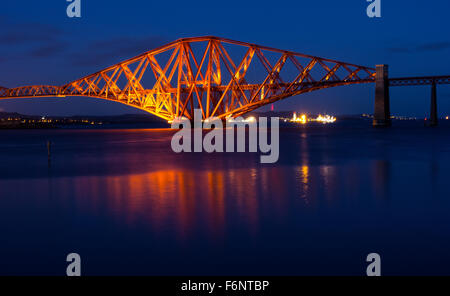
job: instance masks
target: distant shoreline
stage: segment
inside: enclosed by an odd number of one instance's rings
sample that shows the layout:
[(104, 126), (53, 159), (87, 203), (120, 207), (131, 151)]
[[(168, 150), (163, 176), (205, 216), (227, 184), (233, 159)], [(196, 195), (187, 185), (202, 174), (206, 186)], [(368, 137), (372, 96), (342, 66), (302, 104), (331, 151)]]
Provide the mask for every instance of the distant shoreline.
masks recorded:
[[(170, 128), (170, 124), (165, 121), (150, 114), (132, 114), (101, 116), (51, 116), (25, 115), (17, 113), (0, 112), (0, 130), (17, 130), (40, 129), (64, 129), (77, 128), (86, 129), (117, 128)], [(291, 117), (293, 113), (292, 111), (281, 111), (279, 112), (270, 111), (266, 112), (250, 112), (242, 117), (246, 118), (251, 116), (256, 117), (279, 117), (281, 121), (285, 121)], [(371, 114), (357, 114), (353, 115), (344, 115), (336, 116), (339, 121), (351, 121), (355, 120), (362, 121), (367, 121), (372, 119)], [(410, 121), (422, 121), (425, 119), (412, 117), (393, 116), (393, 120)]]

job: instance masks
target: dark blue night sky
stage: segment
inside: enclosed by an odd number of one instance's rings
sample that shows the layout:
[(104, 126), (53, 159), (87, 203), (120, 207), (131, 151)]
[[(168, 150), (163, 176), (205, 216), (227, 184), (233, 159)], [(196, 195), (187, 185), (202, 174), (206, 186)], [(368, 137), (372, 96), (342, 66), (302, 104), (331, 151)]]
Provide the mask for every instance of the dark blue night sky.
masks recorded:
[[(382, 17), (378, 19), (369, 19), (366, 14), (367, 1), (363, 0), (279, 1), (144, 1), (130, 0), (124, 1), (82, 0), (82, 18), (67, 18), (66, 9), (68, 4), (65, 0), (43, 1), (2, 1), (0, 16), (0, 86), (11, 87), (32, 84), (63, 84), (178, 38), (207, 35), (212, 35), (320, 56), (368, 66), (383, 63), (389, 64), (391, 77), (425, 75), (450, 75), (450, 39), (448, 31), (450, 24), (450, 2), (446, 0), (422, 1), (382, 0)], [(275, 110), (291, 110), (339, 114), (372, 113), (373, 85), (357, 85), (323, 90), (287, 99), (275, 104)], [(67, 100), (49, 99), (27, 99), (0, 101), (0, 110), (42, 115), (115, 114), (142, 112), (120, 104), (88, 98), (71, 98)], [(392, 88), (392, 114), (426, 116), (429, 110), (430, 87)], [(450, 86), (438, 86), (439, 111), (442, 116), (450, 112)]]

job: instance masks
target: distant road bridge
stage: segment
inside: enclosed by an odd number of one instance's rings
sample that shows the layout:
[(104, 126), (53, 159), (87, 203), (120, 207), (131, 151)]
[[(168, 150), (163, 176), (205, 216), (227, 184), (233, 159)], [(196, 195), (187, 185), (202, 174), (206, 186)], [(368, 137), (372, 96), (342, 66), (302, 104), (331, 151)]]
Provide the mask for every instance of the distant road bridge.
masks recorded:
[[(43, 85), (36, 85), (13, 88), (0, 87), (0, 99), (79, 96), (98, 98), (118, 102), (144, 110), (170, 122), (179, 116), (193, 120), (194, 109), (201, 109), (203, 119), (215, 116), (223, 119), (239, 116), (263, 106), (285, 98), (321, 89), (352, 84), (369, 83), (376, 83), (374, 125), (384, 126), (390, 124), (389, 98), (389, 86), (431, 84), (434, 91), (434, 105), (436, 105), (436, 84), (450, 84), (450, 76), (399, 78), (388, 78), (388, 70), (386, 64), (372, 68), (309, 55), (216, 37), (209, 37), (184, 38), (144, 53), (95, 73), (61, 86)], [(436, 111), (433, 103), (432, 94), (432, 112)]]

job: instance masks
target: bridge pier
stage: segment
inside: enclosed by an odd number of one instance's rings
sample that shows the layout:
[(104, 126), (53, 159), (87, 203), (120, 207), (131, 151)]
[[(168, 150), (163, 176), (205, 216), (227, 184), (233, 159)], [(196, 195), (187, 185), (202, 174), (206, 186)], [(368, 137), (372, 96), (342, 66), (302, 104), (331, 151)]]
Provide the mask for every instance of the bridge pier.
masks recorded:
[(436, 126), (438, 125), (437, 106), (436, 84), (436, 81), (433, 80), (431, 89), (431, 93), (430, 116), (429, 126)]
[(374, 111), (373, 126), (380, 127), (386, 127), (391, 125), (390, 110), (389, 86), (388, 69), (388, 65), (376, 65), (376, 75), (375, 96)]

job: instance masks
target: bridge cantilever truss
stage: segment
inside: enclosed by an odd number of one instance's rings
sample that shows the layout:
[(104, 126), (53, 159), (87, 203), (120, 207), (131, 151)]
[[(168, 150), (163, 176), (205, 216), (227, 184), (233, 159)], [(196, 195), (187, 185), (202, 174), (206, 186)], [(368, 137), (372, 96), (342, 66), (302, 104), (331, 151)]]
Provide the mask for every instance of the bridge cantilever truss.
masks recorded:
[(320, 89), (351, 84), (375, 82), (375, 69), (323, 58), (252, 44), (215, 37), (197, 37), (181, 39), (112, 66), (62, 86), (38, 85), (13, 88), (0, 87), (0, 99), (5, 98), (85, 96), (110, 100), (133, 106), (170, 121), (181, 116), (192, 119), (194, 109), (201, 109), (203, 118), (215, 116), (220, 118), (235, 117), (284, 98)]

